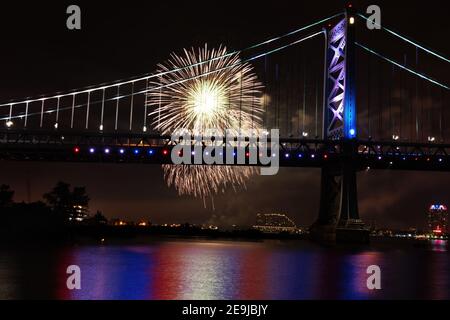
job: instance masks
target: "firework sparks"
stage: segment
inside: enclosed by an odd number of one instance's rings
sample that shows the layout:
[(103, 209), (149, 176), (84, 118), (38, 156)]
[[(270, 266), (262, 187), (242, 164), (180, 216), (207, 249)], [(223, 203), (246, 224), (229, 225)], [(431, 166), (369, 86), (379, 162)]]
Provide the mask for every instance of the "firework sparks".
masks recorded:
[[(172, 70), (177, 70), (160, 77), (152, 86), (160, 89), (149, 91), (147, 98), (147, 103), (153, 110), (150, 114), (153, 118), (153, 127), (163, 134), (171, 134), (175, 129), (184, 128), (201, 135), (207, 129), (260, 130), (262, 126), (261, 115), (263, 111), (260, 98), (262, 86), (249, 63), (242, 62), (238, 54), (232, 54), (228, 55), (225, 47), (209, 50), (205, 44), (205, 48), (185, 50), (183, 55), (172, 54), (170, 59), (164, 64), (160, 64), (158, 72), (166, 72)], [(224, 191), (229, 187), (235, 189), (245, 187), (245, 181), (256, 172), (256, 168), (248, 167), (214, 166), (163, 165), (164, 176), (168, 186), (174, 186), (180, 195), (191, 195), (198, 197), (205, 198)]]

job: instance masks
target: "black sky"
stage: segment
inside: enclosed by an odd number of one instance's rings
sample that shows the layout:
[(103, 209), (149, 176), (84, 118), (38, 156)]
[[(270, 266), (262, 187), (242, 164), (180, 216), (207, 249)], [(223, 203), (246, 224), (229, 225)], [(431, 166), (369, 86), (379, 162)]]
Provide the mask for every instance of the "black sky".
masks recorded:
[[(66, 90), (134, 76), (154, 71), (157, 63), (165, 60), (172, 51), (192, 46), (200, 46), (207, 42), (212, 45), (224, 43), (232, 49), (237, 49), (289, 31), (343, 9), (346, 1), (167, 1), (147, 1), (109, 2), (51, 1), (3, 3), (0, 13), (1, 46), (0, 50), (1, 76), (0, 96), (2, 102), (8, 99)], [(209, 204), (205, 210), (201, 200), (177, 196), (175, 191), (165, 186), (159, 166), (131, 165), (0, 162), (0, 183), (10, 184), (16, 191), (16, 200), (27, 200), (27, 184), (31, 185), (31, 198), (36, 201), (60, 179), (76, 185), (85, 185), (92, 199), (91, 210), (101, 209), (108, 217), (122, 217), (131, 219), (146, 218), (156, 222), (175, 222), (252, 223), (257, 212), (284, 212), (293, 217), (298, 224), (305, 225), (312, 223), (318, 209), (320, 171), (315, 169), (282, 169), (276, 177), (256, 177), (248, 183), (247, 190), (235, 194), (231, 191), (215, 197), (215, 212)], [(377, 224), (395, 227), (424, 226), (427, 206), (434, 201), (450, 204), (450, 173), (425, 173), (370, 171), (359, 173), (359, 195), (361, 216), (368, 222), (376, 218)], [(448, 56), (450, 49), (449, 38), (448, 1), (354, 1), (355, 6), (363, 10), (369, 4), (380, 4), (383, 22)], [(70, 31), (66, 29), (66, 7), (70, 4), (79, 4), (82, 11), (82, 31)]]

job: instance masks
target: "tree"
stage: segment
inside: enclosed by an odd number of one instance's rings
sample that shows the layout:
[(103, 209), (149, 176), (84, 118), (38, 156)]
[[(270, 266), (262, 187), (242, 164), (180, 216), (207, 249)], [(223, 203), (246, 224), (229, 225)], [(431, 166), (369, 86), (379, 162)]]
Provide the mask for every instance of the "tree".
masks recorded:
[(84, 187), (74, 187), (72, 194), (72, 200), (74, 205), (88, 206), (90, 199), (86, 193), (86, 188)]
[(52, 208), (53, 211), (64, 214), (64, 213), (68, 213), (69, 210), (72, 210), (72, 205), (70, 188), (70, 184), (60, 181), (56, 185), (50, 192), (43, 195), (43, 197), (46, 201), (48, 205)]
[(6, 185), (1, 185), (0, 188), (0, 207), (8, 207), (12, 205), (13, 203), (13, 201), (14, 191), (10, 189), (10, 186)]
[(107, 224), (107, 219), (102, 213), (102, 212), (97, 210), (96, 214), (94, 215), (93, 219), (96, 224)]
[(67, 216), (67, 218), (75, 213), (75, 206), (82, 206), (87, 207), (89, 203), (90, 199), (86, 193), (86, 187), (74, 187), (72, 192), (70, 184), (59, 181), (56, 185), (49, 193), (44, 194), (44, 198), (53, 211)]

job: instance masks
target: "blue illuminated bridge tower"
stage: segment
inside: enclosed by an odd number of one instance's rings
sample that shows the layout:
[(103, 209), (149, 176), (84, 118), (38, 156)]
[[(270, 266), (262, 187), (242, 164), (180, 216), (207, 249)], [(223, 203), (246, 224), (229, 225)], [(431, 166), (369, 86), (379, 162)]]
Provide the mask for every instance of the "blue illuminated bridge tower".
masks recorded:
[(324, 165), (321, 170), (321, 189), (319, 215), (317, 220), (311, 228), (312, 235), (320, 240), (332, 240), (368, 241), (368, 231), (360, 219), (358, 210), (356, 174), (357, 170), (357, 146), (356, 141), (357, 133), (355, 67), (355, 39), (354, 16), (351, 8), (348, 8), (343, 19), (330, 29), (326, 30), (327, 42), (326, 62), (324, 79), (325, 83), (323, 134), (324, 140), (342, 140), (342, 147), (340, 161)]

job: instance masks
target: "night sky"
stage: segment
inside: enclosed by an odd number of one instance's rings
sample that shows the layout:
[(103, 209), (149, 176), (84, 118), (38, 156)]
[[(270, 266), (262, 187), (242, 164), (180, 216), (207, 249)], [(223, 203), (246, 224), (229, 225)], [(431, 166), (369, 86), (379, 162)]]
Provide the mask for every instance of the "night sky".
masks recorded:
[[(9, 99), (67, 90), (153, 72), (157, 64), (167, 59), (170, 53), (191, 46), (201, 46), (206, 42), (212, 45), (226, 44), (230, 49), (238, 49), (284, 33), (342, 10), (346, 1), (183, 1), (179, 3), (172, 1), (85, 2), (73, 1), (3, 4), (0, 13), (1, 47), (0, 51), (1, 75), (0, 97), (2, 102)], [(213, 223), (223, 225), (253, 223), (257, 213), (281, 212), (290, 215), (299, 225), (306, 226), (313, 222), (318, 212), (320, 169), (282, 168), (276, 177), (255, 176), (247, 185), (247, 190), (236, 192), (230, 190), (225, 194), (214, 197), (215, 211), (209, 201), (205, 209), (202, 200), (177, 196), (176, 191), (165, 186), (161, 167), (151, 165), (0, 162), (0, 182), (10, 185), (16, 192), (15, 201), (27, 200), (27, 184), (31, 191), (31, 200), (37, 200), (59, 180), (86, 187), (91, 198), (91, 211), (100, 210), (109, 218), (120, 217), (133, 220), (144, 218), (157, 223), (174, 222)], [(402, 227), (414, 226), (425, 227), (426, 211), (430, 203), (450, 203), (450, 173), (371, 171), (358, 174), (360, 216), (369, 224), (375, 219), (377, 226)], [(447, 1), (354, 1), (355, 6), (363, 10), (369, 4), (379, 4), (382, 10), (382, 22), (448, 56), (450, 51)], [(71, 4), (79, 4), (82, 11), (82, 31), (70, 31), (66, 29), (66, 7)], [(435, 76), (446, 74), (448, 83), (448, 65), (446, 70), (438, 69)], [(405, 45), (400, 43), (399, 50)]]

